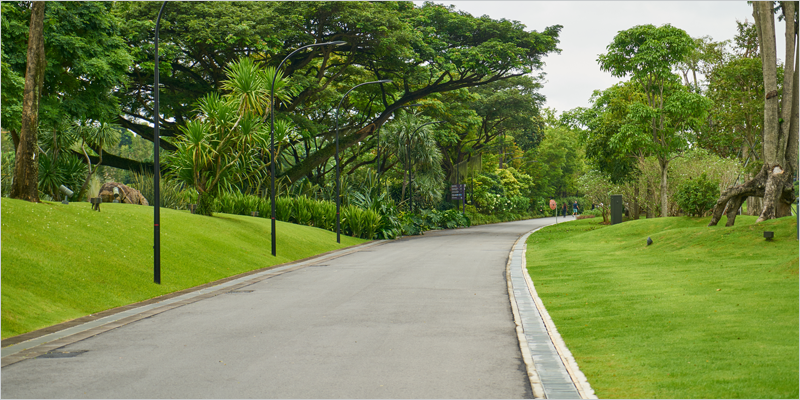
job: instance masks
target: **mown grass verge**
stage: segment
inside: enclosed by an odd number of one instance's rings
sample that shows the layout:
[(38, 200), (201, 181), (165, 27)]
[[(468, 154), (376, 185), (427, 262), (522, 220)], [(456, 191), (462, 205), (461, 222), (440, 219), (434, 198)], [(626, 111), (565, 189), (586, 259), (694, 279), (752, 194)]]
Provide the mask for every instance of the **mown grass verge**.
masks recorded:
[[(581, 369), (600, 398), (798, 398), (798, 243), (796, 239), (796, 218), (790, 217), (754, 224), (756, 217), (739, 216), (734, 227), (726, 228), (724, 216), (718, 227), (707, 227), (709, 220), (681, 217), (631, 221), (611, 226), (600, 226), (597, 219), (580, 220), (548, 227), (533, 234), (528, 239), (527, 266), (539, 295)], [(775, 231), (775, 239), (770, 242), (763, 238), (764, 230)], [(648, 235), (655, 242), (650, 246), (645, 245)]]
[(340, 245), (336, 243), (335, 233), (320, 229), (281, 222), (277, 223), (277, 258), (271, 255), (270, 219), (223, 214), (207, 217), (169, 209), (161, 209), (161, 285), (153, 284), (153, 208), (123, 204), (103, 203), (100, 212), (92, 211), (88, 202), (66, 204), (46, 202), (36, 204), (2, 197), (2, 339), (108, 309), (141, 301), (245, 272), (300, 259), (333, 250), (365, 242), (365, 240), (342, 236)]

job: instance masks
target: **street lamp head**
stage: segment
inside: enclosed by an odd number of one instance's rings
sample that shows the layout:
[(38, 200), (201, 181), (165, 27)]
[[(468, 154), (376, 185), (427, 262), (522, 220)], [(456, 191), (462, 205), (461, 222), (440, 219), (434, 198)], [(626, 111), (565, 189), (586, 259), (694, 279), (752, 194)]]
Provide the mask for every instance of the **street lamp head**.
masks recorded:
[(383, 80), (379, 80), (372, 83), (390, 83), (393, 81), (390, 79), (385, 79)]
[(333, 42), (328, 42), (324, 44), (330, 45), (339, 46), (343, 45), (347, 43), (346, 41), (331, 41)]

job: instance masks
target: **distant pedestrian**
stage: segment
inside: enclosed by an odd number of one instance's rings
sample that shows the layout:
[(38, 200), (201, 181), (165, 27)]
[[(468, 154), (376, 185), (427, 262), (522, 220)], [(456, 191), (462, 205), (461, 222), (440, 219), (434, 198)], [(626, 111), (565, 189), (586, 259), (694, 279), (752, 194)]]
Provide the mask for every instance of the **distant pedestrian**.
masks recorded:
[(564, 219), (567, 215), (568, 209), (567, 207), (567, 203), (565, 201), (562, 205), (562, 211), (561, 209)]
[(575, 201), (573, 205), (573, 216), (577, 217), (578, 213), (579, 206), (577, 201)]

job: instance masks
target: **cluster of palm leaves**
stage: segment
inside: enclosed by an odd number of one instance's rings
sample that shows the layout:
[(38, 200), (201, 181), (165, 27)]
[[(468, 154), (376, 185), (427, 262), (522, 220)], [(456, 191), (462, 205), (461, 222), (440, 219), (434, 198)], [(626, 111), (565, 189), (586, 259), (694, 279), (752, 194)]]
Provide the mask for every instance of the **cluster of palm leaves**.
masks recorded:
[[(266, 178), (270, 161), (269, 154), (270, 126), (262, 121), (270, 106), (270, 86), (275, 77), (275, 93), (277, 101), (283, 101), (295, 95), (295, 91), (275, 68), (261, 68), (250, 58), (243, 58), (228, 67), (226, 71), (228, 78), (222, 85), (227, 94), (209, 93), (198, 102), (195, 118), (179, 128), (183, 134), (174, 143), (177, 148), (167, 159), (172, 168), (172, 176), (198, 190), (198, 214), (211, 215), (215, 196), (223, 192), (232, 192), (234, 187), (245, 185), (259, 187), (258, 183)], [(294, 132), (291, 124), (279, 119), (275, 124), (275, 136), (278, 146), (285, 144)]]
[[(270, 85), (275, 78), (275, 101), (287, 101), (297, 92), (275, 68), (260, 68), (251, 58), (244, 58), (229, 65), (226, 71), (228, 79), (222, 85), (224, 94), (210, 93), (198, 102), (195, 117), (179, 129), (184, 133), (173, 142), (178, 149), (166, 158), (172, 169), (170, 177), (196, 190), (197, 213), (207, 215), (217, 212), (247, 215), (257, 210), (260, 217), (269, 217), (270, 204), (261, 189), (269, 178), (270, 157), (269, 152), (270, 126), (264, 120), (270, 109)], [(404, 234), (400, 208), (413, 202), (431, 204), (441, 199), (443, 172), (441, 168), (442, 155), (429, 128), (419, 128), (424, 122), (415, 114), (403, 113), (387, 128), (382, 147), (403, 166), (403, 195), (398, 206), (381, 183), (379, 175), (369, 168), (341, 178), (342, 210), (342, 232), (359, 237), (389, 239)], [(333, 230), (335, 222), (335, 185), (320, 186), (302, 181), (297, 183), (285, 182), (276, 189), (276, 217), (280, 220)], [(276, 154), (299, 134), (289, 120), (275, 120)]]
[(444, 174), (442, 167), (442, 154), (432, 132), (431, 126), (422, 126), (425, 122), (414, 113), (399, 113), (394, 122), (386, 127), (383, 146), (396, 157), (403, 169), (401, 195), (400, 204), (410, 204), (414, 201), (429, 205), (441, 199)]

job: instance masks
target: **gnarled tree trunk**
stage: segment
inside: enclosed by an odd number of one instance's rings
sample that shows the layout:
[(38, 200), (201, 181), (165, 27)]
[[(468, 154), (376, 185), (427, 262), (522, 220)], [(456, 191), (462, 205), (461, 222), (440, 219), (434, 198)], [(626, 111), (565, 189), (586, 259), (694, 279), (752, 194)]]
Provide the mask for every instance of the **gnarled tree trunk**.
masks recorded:
[(790, 206), (795, 198), (792, 185), (793, 178), (798, 169), (798, 106), (797, 101), (798, 85), (797, 56), (795, 49), (797, 39), (795, 11), (795, 2), (782, 2), (786, 26), (785, 67), (782, 86), (783, 94), (779, 104), (777, 82), (777, 57), (774, 18), (771, 2), (753, 2), (754, 14), (761, 51), (765, 98), (763, 137), (764, 164), (761, 170), (754, 178), (747, 182), (724, 191), (715, 205), (709, 226), (715, 226), (724, 212), (728, 218), (726, 226), (733, 226), (736, 215), (736, 211), (747, 196), (763, 197), (763, 207), (757, 222), (789, 215), (791, 211)]
[(23, 96), (22, 122), (16, 154), (14, 175), (10, 197), (39, 203), (38, 186), (38, 146), (37, 141), (39, 104), (43, 82), (46, 62), (45, 57), (43, 31), (43, 25), (45, 2), (33, 2), (32, 9), (27, 52), (27, 62)]

